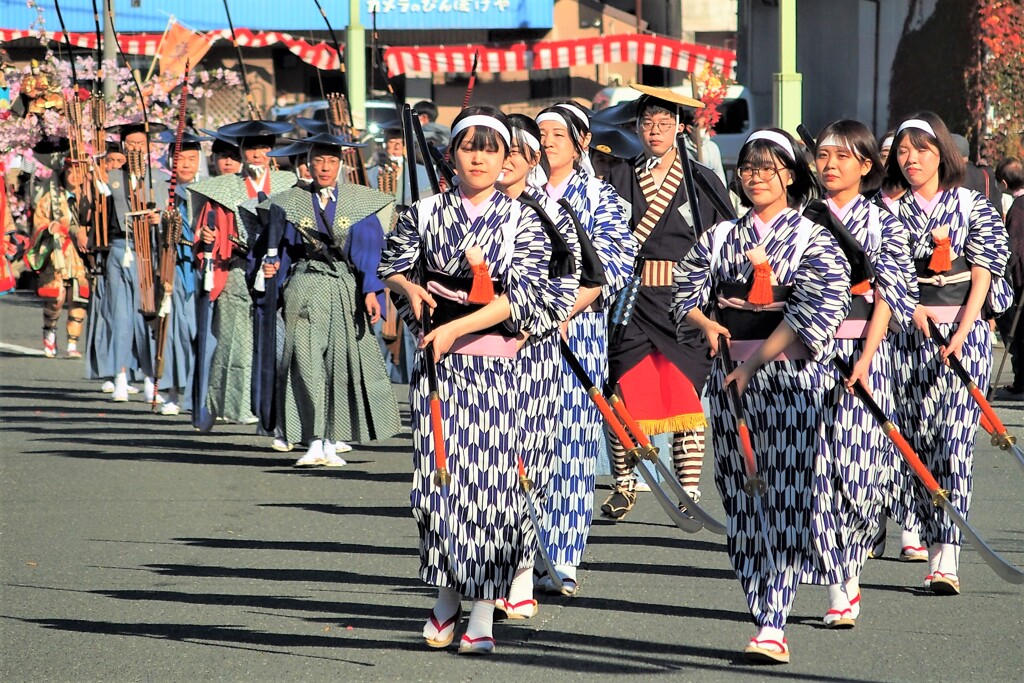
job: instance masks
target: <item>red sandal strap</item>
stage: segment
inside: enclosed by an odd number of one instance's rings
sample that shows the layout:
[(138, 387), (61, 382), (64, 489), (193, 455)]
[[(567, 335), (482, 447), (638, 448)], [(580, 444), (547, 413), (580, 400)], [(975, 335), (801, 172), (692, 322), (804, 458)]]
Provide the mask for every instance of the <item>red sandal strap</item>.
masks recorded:
[(782, 643), (772, 639), (768, 639), (758, 640), (756, 637), (751, 639), (751, 643), (757, 647), (762, 648), (766, 645), (770, 645), (779, 648), (779, 654), (789, 651), (785, 643), (785, 638)]
[(496, 643), (494, 638), (489, 636), (478, 637), (476, 638), (471, 638), (467, 635), (463, 635), (461, 642), (471, 645), (475, 645), (482, 642), (488, 642), (493, 645), (497, 644)]
[(431, 610), (429, 621), (435, 628), (438, 634), (439, 634), (451, 627), (453, 627), (458, 621), (462, 610), (456, 612), (456, 613), (442, 623), (439, 622), (435, 613)]

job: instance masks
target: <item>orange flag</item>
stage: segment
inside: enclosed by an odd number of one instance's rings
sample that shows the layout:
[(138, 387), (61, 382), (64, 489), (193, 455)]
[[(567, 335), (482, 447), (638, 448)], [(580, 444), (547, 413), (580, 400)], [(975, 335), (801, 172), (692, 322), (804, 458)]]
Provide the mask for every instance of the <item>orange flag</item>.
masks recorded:
[(211, 47), (212, 42), (206, 35), (195, 32), (182, 26), (172, 19), (166, 31), (158, 54), (161, 76), (180, 77), (184, 75), (186, 63), (190, 63), (193, 68), (202, 60)]

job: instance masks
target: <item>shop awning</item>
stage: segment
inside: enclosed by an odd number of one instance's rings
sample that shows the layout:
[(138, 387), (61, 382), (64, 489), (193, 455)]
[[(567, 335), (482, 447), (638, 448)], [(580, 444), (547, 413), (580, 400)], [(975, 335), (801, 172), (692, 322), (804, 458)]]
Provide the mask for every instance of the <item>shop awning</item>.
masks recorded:
[[(726, 78), (735, 79), (736, 53), (731, 50), (683, 42), (661, 36), (630, 34), (623, 34), (581, 39), (514, 44), (510, 46), (492, 47), (480, 45), (442, 46), (393, 46), (385, 49), (384, 58), (391, 76), (409, 73), (469, 73), (475, 54), (479, 54), (478, 71), (488, 73), (567, 68), (579, 66), (624, 63), (658, 66), (685, 72), (698, 72), (709, 62), (720, 70)], [(241, 47), (258, 48), (281, 43), (303, 61), (321, 70), (339, 69), (338, 55), (334, 48), (323, 42), (313, 44), (286, 33), (238, 29), (236, 33)], [(125, 54), (153, 56), (160, 52), (163, 34), (124, 34), (118, 39)], [(79, 48), (96, 49), (95, 33), (69, 33), (70, 43)], [(33, 31), (0, 29), (0, 43), (34, 37)], [(230, 30), (225, 29), (205, 33), (210, 41), (231, 40)], [(53, 41), (64, 42), (63, 33), (47, 31), (46, 36)]]

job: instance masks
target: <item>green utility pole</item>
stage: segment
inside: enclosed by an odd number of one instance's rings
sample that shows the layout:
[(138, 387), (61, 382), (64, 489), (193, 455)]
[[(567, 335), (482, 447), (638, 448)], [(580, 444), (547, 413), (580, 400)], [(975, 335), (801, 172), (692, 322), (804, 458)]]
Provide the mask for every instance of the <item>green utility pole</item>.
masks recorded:
[(796, 8), (797, 0), (779, 0), (779, 41), (780, 45), (779, 72), (773, 75), (773, 125), (794, 134), (798, 125), (802, 122), (802, 76), (796, 69), (797, 36), (796, 31)]
[[(103, 0), (102, 4), (103, 40), (103, 64), (117, 65), (118, 59), (117, 37), (114, 32), (114, 25), (110, 20), (115, 16), (113, 0)], [(118, 97), (116, 79), (113, 73), (107, 73), (104, 69), (103, 92), (105, 101), (109, 104), (114, 102)], [(101, 65), (97, 65), (98, 70)]]
[(366, 129), (366, 122), (365, 104), (366, 98), (366, 59), (365, 31), (361, 24), (360, 5), (359, 0), (349, 0), (349, 24), (346, 31), (345, 57), (349, 104), (351, 108), (354, 127), (360, 130)]

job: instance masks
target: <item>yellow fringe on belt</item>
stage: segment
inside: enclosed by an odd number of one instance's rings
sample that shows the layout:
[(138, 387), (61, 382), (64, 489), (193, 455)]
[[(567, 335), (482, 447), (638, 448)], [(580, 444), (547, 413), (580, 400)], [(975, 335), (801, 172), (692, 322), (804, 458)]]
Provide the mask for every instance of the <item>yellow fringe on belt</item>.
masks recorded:
[(707, 419), (703, 413), (694, 413), (653, 420), (646, 420), (640, 419), (636, 421), (648, 436), (666, 433), (673, 433), (694, 430), (701, 427), (707, 427)]

